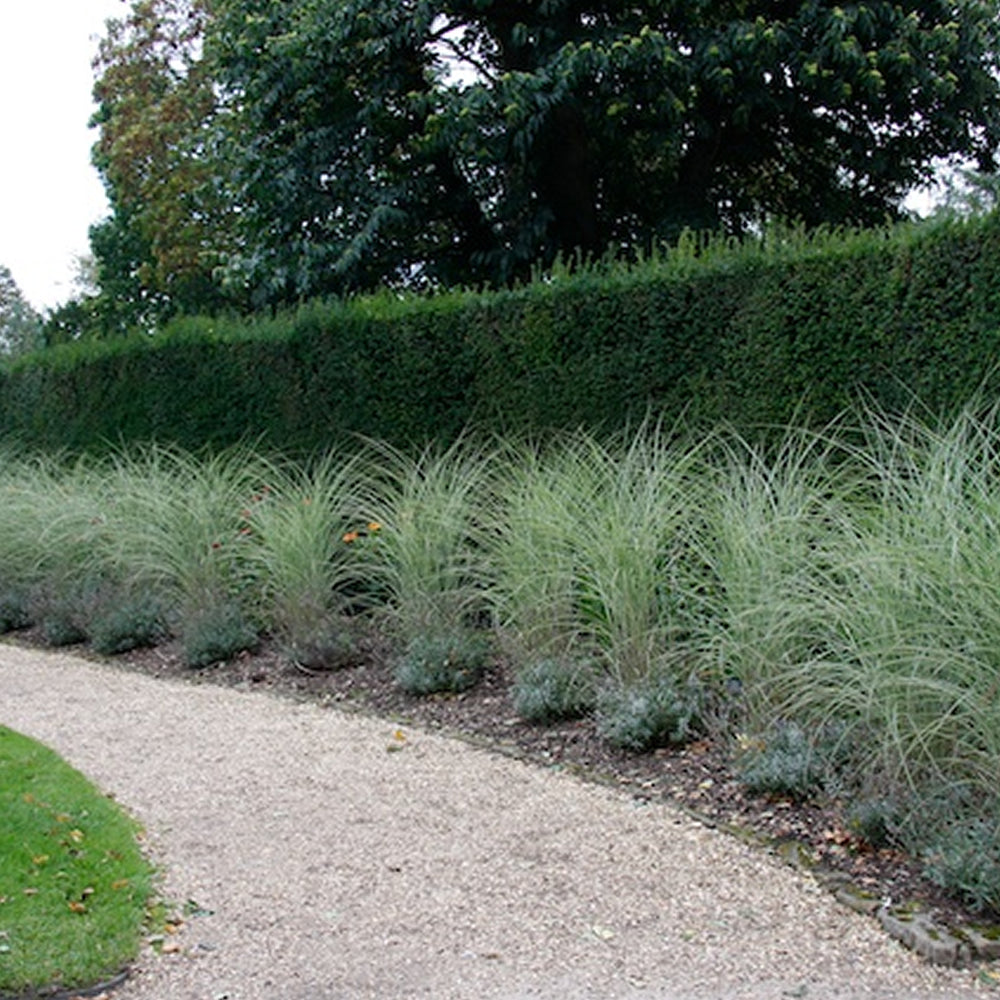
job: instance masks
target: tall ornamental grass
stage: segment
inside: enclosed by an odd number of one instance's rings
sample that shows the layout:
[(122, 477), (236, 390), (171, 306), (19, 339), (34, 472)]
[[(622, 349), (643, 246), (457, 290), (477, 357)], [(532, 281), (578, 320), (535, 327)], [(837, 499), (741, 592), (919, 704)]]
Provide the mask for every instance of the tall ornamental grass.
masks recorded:
[(190, 665), (202, 666), (253, 644), (255, 637), (249, 622), (250, 571), (247, 564), (251, 532), (244, 513), (268, 477), (269, 465), (243, 447), (212, 456), (198, 456), (153, 444), (125, 452), (114, 459), (107, 474), (114, 501), (109, 510), (110, 527), (108, 556), (117, 573), (161, 603), (170, 626), (180, 637)]
[(699, 654), (704, 670), (721, 681), (730, 694), (739, 694), (741, 725), (758, 731), (788, 711), (788, 705), (825, 651), (826, 598), (838, 585), (833, 567), (833, 553), (850, 522), (856, 475), (830, 436), (789, 429), (776, 444), (767, 446), (726, 430), (716, 436), (701, 493), (702, 505), (691, 522), (697, 525), (692, 543), (705, 570), (701, 591)]
[[(251, 578), (259, 619), (280, 639), (291, 659), (305, 668), (335, 667), (349, 660), (354, 648), (346, 616), (367, 609), (365, 575), (352, 544), (362, 538), (356, 527), (362, 502), (358, 497), (360, 455), (348, 456), (333, 452), (304, 465), (274, 463), (268, 471), (266, 482), (250, 497), (241, 513), (245, 541), (245, 567)], [(365, 523), (364, 534), (374, 534), (374, 522)]]
[(401, 652), (396, 679), (413, 692), (461, 690), (476, 682), (490, 660), (490, 640), (497, 639), (516, 670), (514, 702), (526, 716), (543, 721), (593, 711), (606, 738), (632, 750), (683, 740), (706, 725), (748, 754), (743, 771), (762, 787), (833, 793), (881, 811), (881, 826), (925, 856), (941, 880), (988, 901), (1000, 863), (1000, 436), (999, 412), (970, 407), (948, 425), (862, 410), (819, 434), (791, 428), (765, 446), (725, 429), (699, 436), (649, 424), (603, 441), (586, 434), (486, 446), (469, 438), (411, 455), (371, 442), (349, 457), (332, 453), (304, 466), (266, 459), (246, 449), (205, 458), (158, 447), (131, 450), (101, 464), (34, 457), (8, 449), (0, 463), (0, 624), (9, 627), (67, 604), (70, 619), (94, 635), (98, 593), (154, 595), (195, 666), (229, 655), (263, 629), (278, 635), (298, 662), (333, 666), (350, 660), (351, 625), (363, 620), (388, 631)]
[(855, 452), (855, 462), (867, 474), (868, 496), (858, 502), (848, 529), (842, 530), (831, 553), (833, 586), (815, 594), (817, 634), (824, 635), (827, 649), (790, 698), (791, 709), (813, 716), (839, 717), (851, 722), (866, 750), (865, 777), (881, 793), (919, 799), (930, 792), (948, 802), (947, 811), (978, 805), (996, 796), (1000, 757), (1000, 433), (996, 409), (978, 417), (970, 408), (945, 428), (933, 428), (911, 417), (895, 420), (871, 414), (866, 445)]
[(363, 472), (359, 489), (360, 511), (352, 544), (372, 590), (381, 602), (381, 617), (385, 626), (404, 642), (427, 635), (456, 633), (483, 622), (488, 571), (483, 540), (484, 512), (490, 505), (492, 449), (462, 438), (446, 450), (429, 447), (414, 457), (380, 443), (370, 442), (362, 458)]
[(699, 492), (698, 448), (677, 440), (664, 428), (647, 425), (634, 434), (603, 443), (583, 434), (565, 437), (542, 447), (521, 446), (507, 455), (488, 552), (493, 574), (492, 599), (501, 629), (511, 635), (520, 656), (528, 661), (549, 658), (598, 657), (608, 678), (624, 684), (662, 669), (674, 669), (686, 661), (692, 628), (687, 523)]

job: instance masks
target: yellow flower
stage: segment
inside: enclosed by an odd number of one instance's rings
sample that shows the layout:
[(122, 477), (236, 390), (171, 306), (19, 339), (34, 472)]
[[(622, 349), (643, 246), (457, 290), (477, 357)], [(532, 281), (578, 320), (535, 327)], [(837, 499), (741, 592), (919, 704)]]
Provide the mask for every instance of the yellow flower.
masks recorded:
[(370, 521), (367, 526), (367, 530), (371, 533), (376, 533), (381, 530), (382, 526), (379, 522), (375, 521)]

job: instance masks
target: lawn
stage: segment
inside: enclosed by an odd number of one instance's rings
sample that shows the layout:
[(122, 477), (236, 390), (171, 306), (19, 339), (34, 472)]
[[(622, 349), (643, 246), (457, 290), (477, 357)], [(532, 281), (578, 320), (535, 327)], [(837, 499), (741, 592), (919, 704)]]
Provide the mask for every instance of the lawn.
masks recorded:
[(0, 726), (0, 925), (0, 995), (18, 995), (52, 986), (70, 988), (90, 986), (118, 973), (136, 956), (143, 933), (154, 874), (140, 847), (138, 827), (120, 808), (48, 748), (9, 729)]

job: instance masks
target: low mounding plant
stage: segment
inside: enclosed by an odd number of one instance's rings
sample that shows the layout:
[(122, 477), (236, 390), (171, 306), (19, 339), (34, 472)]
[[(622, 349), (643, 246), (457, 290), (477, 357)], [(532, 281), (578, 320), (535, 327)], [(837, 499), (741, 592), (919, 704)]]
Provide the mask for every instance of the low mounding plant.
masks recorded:
[(543, 657), (519, 670), (512, 688), (513, 707), (519, 716), (529, 722), (546, 723), (583, 717), (595, 708), (597, 699), (597, 670), (594, 662)]
[(316, 626), (313, 632), (298, 631), (286, 638), (283, 649), (286, 656), (295, 666), (307, 673), (323, 672), (341, 669), (356, 664), (361, 655), (355, 628), (352, 622), (346, 620), (339, 622), (329, 622)]
[(119, 591), (108, 596), (97, 605), (89, 622), (90, 641), (95, 651), (103, 655), (117, 655), (131, 650), (155, 645), (168, 637), (168, 631), (162, 606), (155, 595), (138, 592)]
[(14, 587), (4, 587), (0, 592), (0, 634), (27, 627), (32, 623), (27, 594), (22, 588)]
[(830, 727), (822, 728), (818, 737), (810, 737), (802, 727), (793, 721), (773, 725), (761, 738), (742, 739), (737, 758), (737, 768), (741, 781), (751, 792), (802, 801), (823, 790), (830, 782), (844, 756), (838, 729)]
[(245, 617), (241, 608), (236, 603), (221, 603), (205, 607), (187, 616), (183, 622), (180, 634), (183, 660), (188, 667), (202, 668), (230, 659), (240, 653), (255, 648), (259, 642), (257, 632)]
[(408, 693), (419, 695), (442, 693), (456, 693), (469, 689), (479, 681), (487, 664), (490, 648), (488, 640), (483, 636), (467, 631), (458, 631), (445, 634), (431, 634), (412, 638), (395, 666), (395, 681)]
[(942, 831), (925, 851), (925, 869), (930, 878), (949, 891), (955, 892), (977, 911), (1000, 916), (1000, 825), (997, 818), (1000, 814), (1000, 802), (983, 816), (959, 817)]
[(700, 728), (700, 691), (693, 682), (685, 684), (678, 682), (672, 674), (656, 672), (629, 683), (611, 683), (599, 692), (597, 704), (597, 720), (599, 733), (609, 744), (622, 749), (639, 752), (688, 742)]

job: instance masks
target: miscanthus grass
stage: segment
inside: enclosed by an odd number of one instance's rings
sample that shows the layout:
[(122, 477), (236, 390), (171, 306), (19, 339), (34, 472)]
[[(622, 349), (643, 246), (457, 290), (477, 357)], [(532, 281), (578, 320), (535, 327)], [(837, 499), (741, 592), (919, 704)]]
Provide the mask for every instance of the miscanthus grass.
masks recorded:
[(363, 457), (364, 472), (360, 495), (362, 508), (355, 533), (348, 536), (372, 588), (382, 602), (382, 622), (403, 642), (428, 634), (455, 633), (483, 623), (488, 568), (483, 550), (484, 511), (490, 504), (492, 450), (464, 438), (446, 449), (428, 448), (414, 456), (374, 442), (368, 446)]
[(584, 434), (568, 436), (541, 447), (524, 445), (508, 455), (488, 553), (493, 573), (492, 597), (501, 629), (511, 635), (520, 656), (528, 663), (542, 659), (599, 659), (608, 678), (623, 684), (646, 676), (650, 671), (682, 669), (690, 633), (689, 571), (685, 521), (696, 506), (698, 448), (678, 440), (661, 427), (649, 426), (606, 443)]
[(275, 462), (268, 471), (267, 480), (247, 501), (241, 512), (246, 549), (246, 567), (251, 577), (259, 618), (281, 640), (289, 657), (305, 668), (334, 667), (348, 660), (353, 650), (347, 618), (368, 609), (371, 595), (353, 542), (377, 533), (380, 526), (370, 520), (358, 531), (359, 510), (364, 504), (358, 496), (360, 456), (330, 452), (304, 465)]

